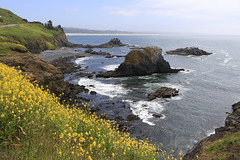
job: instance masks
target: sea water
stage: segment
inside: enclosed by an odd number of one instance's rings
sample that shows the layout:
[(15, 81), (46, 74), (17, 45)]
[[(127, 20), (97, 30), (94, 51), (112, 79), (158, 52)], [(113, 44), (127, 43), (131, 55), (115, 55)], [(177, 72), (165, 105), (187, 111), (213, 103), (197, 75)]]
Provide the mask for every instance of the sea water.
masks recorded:
[[(240, 36), (187, 35), (94, 35), (73, 35), (67, 37), (70, 42), (75, 43), (95, 45), (107, 42), (113, 38), (118, 38), (124, 43), (141, 47), (150, 46), (157, 46), (162, 48), (164, 59), (168, 61), (172, 68), (182, 68), (186, 70), (175, 74), (155, 74), (146, 76), (134, 77), (110, 78), (96, 78), (78, 77), (72, 80), (72, 83), (83, 85), (91, 91), (97, 92), (97, 95), (92, 95), (86, 94), (82, 96), (88, 96), (93, 100), (92, 104), (98, 105), (101, 110), (100, 112), (105, 114), (109, 117), (123, 116), (124, 118), (131, 113), (139, 116), (141, 120), (132, 122), (134, 130), (131, 134), (141, 139), (149, 138), (153, 142), (164, 144), (163, 149), (169, 151), (172, 149), (178, 152), (186, 153), (201, 140), (213, 133), (215, 128), (223, 126), (227, 113), (232, 111), (231, 105), (240, 100)], [(104, 72), (116, 69), (124, 60), (124, 57), (116, 58), (105, 58), (105, 56), (92, 56), (94, 57), (79, 58), (75, 62), (83, 67), (88, 67), (87, 72)], [(208, 56), (199, 56), (201, 57), (189, 56), (165, 55), (165, 51), (181, 48), (190, 47), (193, 46), (197, 47), (213, 54)], [(161, 87), (171, 87), (179, 90), (179, 95), (175, 97), (165, 99), (159, 98), (149, 102), (146, 96)], [(120, 48), (93, 49), (97, 51), (101, 50), (116, 55), (126, 55), (131, 49), (127, 47), (118, 47)], [(160, 118), (156, 118), (152, 116), (155, 112), (164, 115)]]

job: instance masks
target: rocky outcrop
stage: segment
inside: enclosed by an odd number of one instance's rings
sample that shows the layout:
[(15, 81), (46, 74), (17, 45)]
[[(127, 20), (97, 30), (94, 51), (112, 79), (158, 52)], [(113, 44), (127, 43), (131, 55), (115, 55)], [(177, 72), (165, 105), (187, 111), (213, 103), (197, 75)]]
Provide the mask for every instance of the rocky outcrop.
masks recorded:
[(77, 63), (72, 62), (71, 59), (74, 59), (83, 57), (85, 56), (69, 56), (67, 57), (62, 57), (55, 59), (52, 61), (51, 60), (51, 64), (52, 64), (61, 70), (63, 74), (68, 74), (76, 72), (81, 71), (83, 70), (81, 66), (76, 64)]
[(92, 55), (103, 55), (110, 56), (111, 54), (107, 52), (104, 52), (100, 50), (101, 51), (94, 51), (94, 50), (90, 48), (91, 49), (85, 50), (85, 53), (88, 53)]
[(114, 38), (112, 39), (108, 42), (103, 44), (97, 45), (91, 45), (75, 44), (71, 44), (70, 47), (85, 48), (111, 48), (115, 47), (130, 46), (126, 44), (123, 44), (118, 38)]
[[(208, 159), (214, 159), (213, 157), (209, 157), (207, 154), (203, 154), (204, 150), (211, 144), (221, 141), (223, 141), (224, 136), (227, 134), (233, 133), (240, 132), (240, 102), (233, 104), (232, 106), (233, 112), (229, 115), (228, 116), (225, 121), (225, 125), (226, 126), (215, 129), (215, 134), (212, 135), (206, 138), (200, 142), (198, 144), (192, 151), (185, 155), (183, 159), (186, 160), (190, 160), (199, 159), (203, 160)], [(224, 144), (224, 145), (228, 145), (224, 151), (219, 150), (219, 152), (226, 152), (229, 154), (224, 156), (226, 157), (221, 157), (221, 159), (226, 160), (238, 160), (240, 156), (240, 152), (239, 148), (240, 148), (239, 142), (237, 145), (236, 143), (234, 147), (230, 147), (234, 145), (234, 142), (229, 142), (233, 144)], [(224, 148), (224, 146), (221, 147)]]
[(161, 53), (162, 53), (162, 49), (158, 47), (146, 47), (146, 48), (139, 50), (134, 50), (128, 53), (126, 57), (124, 62), (114, 71), (103, 73), (98, 74), (97, 77), (106, 77), (104, 78), (113, 77), (122, 77), (135, 76), (139, 76), (150, 75), (154, 73), (176, 73), (183, 69), (172, 69), (167, 61), (165, 61)]
[(9, 66), (16, 66), (14, 67), (20, 66), (20, 68), (21, 70), (29, 75), (33, 81), (36, 80), (37, 80), (39, 85), (48, 86), (48, 88), (54, 92), (55, 93), (61, 93), (61, 87), (59, 87), (60, 85), (64, 81), (64, 77), (61, 71), (52, 65), (38, 57), (33, 55), (24, 55), (16, 54), (18, 55), (7, 56), (1, 57), (0, 62), (8, 65)]
[(98, 49), (99, 48), (107, 48), (120, 47), (125, 46), (128, 44), (123, 44), (118, 38), (115, 38), (111, 39), (109, 42), (99, 45)]
[(211, 55), (212, 53), (207, 52), (196, 47), (187, 47), (185, 48), (181, 48), (174, 50), (167, 51), (166, 53), (172, 55), (179, 55), (186, 56), (191, 55), (198, 56), (207, 55)]
[(154, 93), (148, 94), (148, 99), (149, 101), (153, 100), (157, 98), (170, 98), (179, 94), (178, 93), (179, 91), (177, 89), (165, 87), (160, 87), (162, 88), (157, 89)]
[(51, 64), (40, 58), (36, 56), (29, 54), (30, 55), (22, 54), (16, 54), (14, 55), (8, 56), (4, 56), (0, 57), (0, 62), (12, 67), (13, 66), (20, 69), (25, 73), (27, 73), (30, 77), (30, 81), (38, 84), (42, 86), (46, 89), (49, 89), (51, 93), (56, 93), (54, 94), (59, 95), (64, 92), (64, 96), (60, 98), (62, 98), (62, 100), (77, 99), (76, 98), (82, 99), (81, 97), (77, 97), (77, 94), (81, 92), (88, 92), (88, 91), (84, 86), (80, 86), (68, 83), (64, 81), (64, 76), (62, 72), (57, 68)]

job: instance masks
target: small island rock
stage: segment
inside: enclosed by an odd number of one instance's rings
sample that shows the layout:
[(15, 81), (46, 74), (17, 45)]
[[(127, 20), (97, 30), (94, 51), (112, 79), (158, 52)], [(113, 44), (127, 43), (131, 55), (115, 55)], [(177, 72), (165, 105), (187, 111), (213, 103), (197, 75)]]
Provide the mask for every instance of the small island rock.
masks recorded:
[(211, 55), (212, 53), (207, 52), (196, 47), (187, 47), (185, 48), (181, 48), (174, 50), (167, 51), (166, 53), (172, 55), (181, 55), (186, 56), (191, 55), (198, 56), (207, 55)]
[(155, 92), (148, 95), (148, 99), (149, 101), (153, 100), (157, 98), (170, 98), (179, 94), (178, 93), (179, 91), (177, 89), (165, 87), (160, 87), (162, 88), (157, 89)]

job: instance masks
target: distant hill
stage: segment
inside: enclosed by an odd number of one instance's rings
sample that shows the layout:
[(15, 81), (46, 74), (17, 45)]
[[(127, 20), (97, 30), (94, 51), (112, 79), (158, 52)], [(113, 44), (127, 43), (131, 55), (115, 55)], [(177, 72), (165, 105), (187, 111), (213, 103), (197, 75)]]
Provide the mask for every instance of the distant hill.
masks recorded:
[(140, 32), (131, 32), (125, 31), (109, 30), (92, 30), (88, 29), (76, 28), (67, 27), (63, 27), (63, 28), (66, 34), (67, 33), (76, 33), (91, 34), (143, 34)]

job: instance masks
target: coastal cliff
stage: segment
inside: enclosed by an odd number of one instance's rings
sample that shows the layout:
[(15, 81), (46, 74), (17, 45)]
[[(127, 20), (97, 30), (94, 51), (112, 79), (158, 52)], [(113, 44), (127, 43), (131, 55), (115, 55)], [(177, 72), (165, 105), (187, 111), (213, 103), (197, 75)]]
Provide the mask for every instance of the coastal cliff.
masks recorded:
[(18, 16), (12, 13), (11, 11), (0, 8), (0, 12), (2, 21), (0, 24), (0, 63), (3, 63), (11, 67), (14, 67), (26, 74), (30, 77), (31, 82), (36, 83), (41, 86), (45, 89), (49, 89), (51, 93), (58, 95), (65, 93), (61, 98), (62, 100), (77, 99), (77, 94), (81, 92), (85, 92), (86, 90), (84, 86), (74, 85), (64, 81), (64, 76), (61, 70), (57, 68), (48, 62), (44, 60), (33, 54), (40, 53), (41, 51), (58, 49), (62, 47), (68, 46), (72, 43), (68, 42), (68, 41), (64, 32), (55, 28), (49, 29), (39, 22), (29, 23), (25, 20)]
[(10, 11), (5, 9), (0, 8), (0, 16), (1, 14), (0, 21), (0, 55), (9, 55), (17, 53), (15, 52), (22, 53), (28, 53), (26, 52), (35, 53), (40, 53), (41, 51), (48, 50), (58, 49), (64, 46), (68, 46), (72, 43), (69, 43), (64, 32), (62, 28), (56, 27), (51, 26), (51, 28), (45, 26), (40, 22), (29, 22), (25, 19), (23, 19)]
[(25, 45), (31, 53), (40, 53), (42, 51), (47, 50), (58, 49), (62, 47), (69, 46), (70, 43), (68, 41), (64, 32), (59, 32), (51, 38), (49, 39), (43, 40), (45, 39), (37, 39), (31, 40), (26, 41)]
[(197, 146), (190, 152), (183, 157), (184, 160), (192, 160), (196, 159), (201, 160), (210, 160), (214, 159), (229, 160), (239, 160), (240, 154), (240, 102), (239, 102), (232, 105), (233, 112), (229, 115), (227, 117), (225, 121), (225, 125), (226, 126), (215, 129), (215, 133), (199, 142)]

